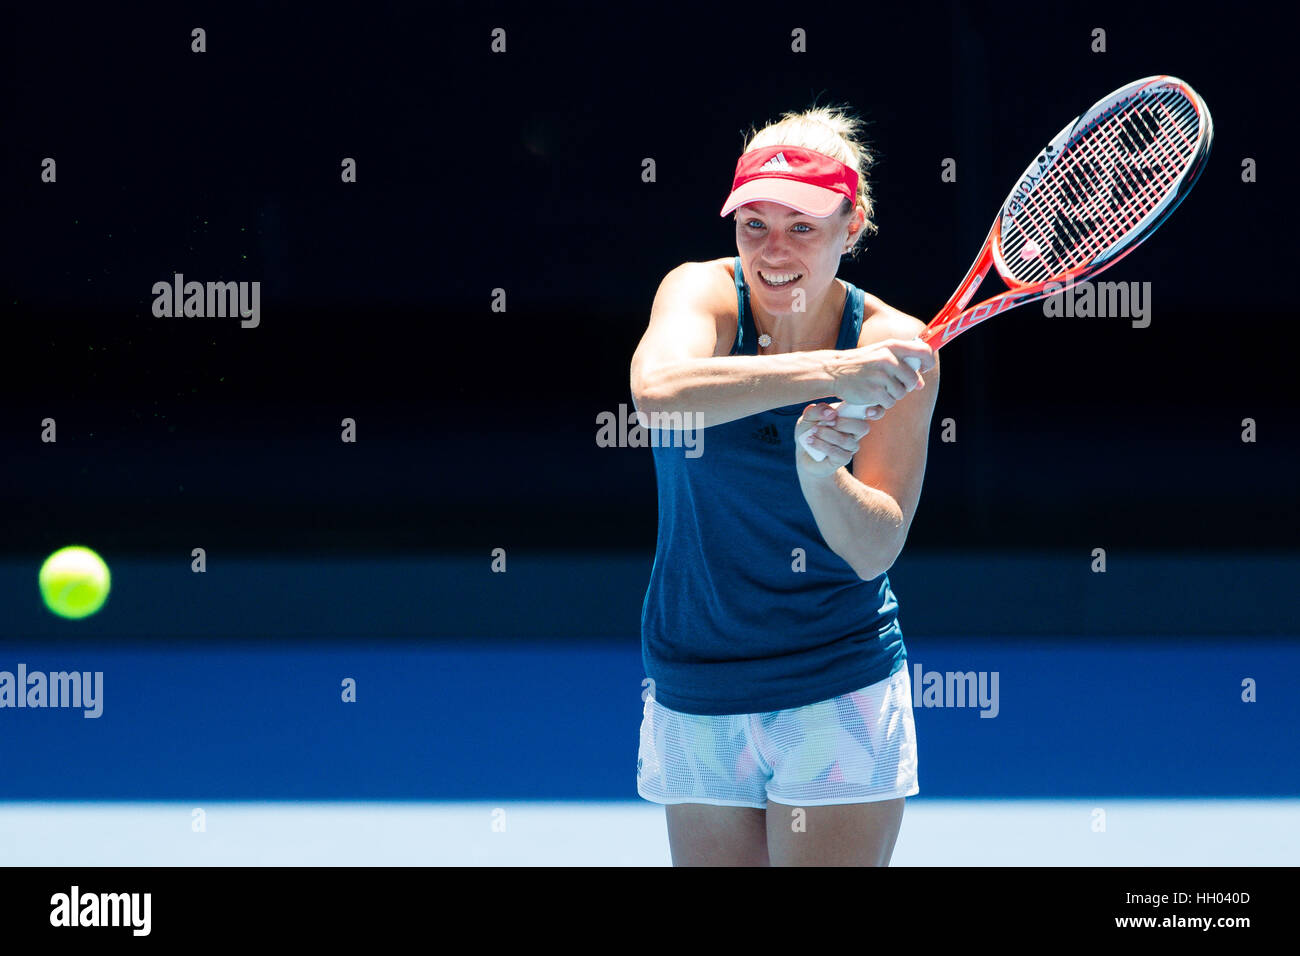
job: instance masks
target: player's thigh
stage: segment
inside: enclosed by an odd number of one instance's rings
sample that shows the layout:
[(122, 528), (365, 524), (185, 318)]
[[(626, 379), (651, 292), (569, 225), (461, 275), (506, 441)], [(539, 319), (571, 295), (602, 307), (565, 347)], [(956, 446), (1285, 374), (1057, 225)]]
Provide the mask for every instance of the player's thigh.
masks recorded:
[(888, 866), (901, 826), (905, 797), (890, 800), (799, 808), (774, 802), (768, 804), (766, 823), (767, 845), (771, 866)]
[(683, 803), (665, 806), (673, 866), (769, 866), (766, 827), (766, 812), (760, 808), (716, 806), (704, 804)]

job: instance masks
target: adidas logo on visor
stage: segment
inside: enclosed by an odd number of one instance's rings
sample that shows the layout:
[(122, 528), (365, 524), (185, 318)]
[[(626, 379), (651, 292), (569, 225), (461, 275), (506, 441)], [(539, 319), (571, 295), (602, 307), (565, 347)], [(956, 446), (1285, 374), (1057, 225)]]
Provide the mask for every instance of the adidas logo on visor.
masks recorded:
[(793, 169), (782, 153), (778, 153), (767, 161), (760, 167), (759, 171), (770, 171), (791, 172)]

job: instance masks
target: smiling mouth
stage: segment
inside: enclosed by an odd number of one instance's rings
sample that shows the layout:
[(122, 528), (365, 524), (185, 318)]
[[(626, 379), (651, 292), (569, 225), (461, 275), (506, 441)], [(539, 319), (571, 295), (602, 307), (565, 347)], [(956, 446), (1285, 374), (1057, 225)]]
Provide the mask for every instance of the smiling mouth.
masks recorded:
[(758, 276), (764, 285), (770, 288), (776, 289), (788, 287), (804, 276), (800, 273), (784, 272), (775, 272), (765, 273), (762, 271), (758, 271)]

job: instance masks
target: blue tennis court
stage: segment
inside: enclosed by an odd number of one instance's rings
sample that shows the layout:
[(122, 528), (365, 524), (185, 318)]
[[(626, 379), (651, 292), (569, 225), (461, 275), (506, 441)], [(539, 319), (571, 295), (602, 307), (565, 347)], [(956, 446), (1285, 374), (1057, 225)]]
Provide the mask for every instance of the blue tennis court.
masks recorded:
[[(1, 713), (0, 860), (8, 864), (265, 864), (663, 865), (669, 862), (663, 810), (636, 797), (635, 773), (643, 675), (635, 632), (565, 641), (532, 637), (516, 641), (259, 638), (152, 641), (50, 637), (0, 642), (0, 671), (101, 673), (95, 718), (74, 707), (15, 707)], [(1293, 703), (1300, 688), (1300, 649), (1293, 641), (1259, 637), (1184, 641), (1129, 638), (938, 637), (908, 634), (920, 763), (920, 795), (910, 799), (894, 860), (897, 865), (1289, 864), (1300, 846), (1300, 778)], [(1242, 700), (1246, 679), (1257, 682), (1257, 701)]]

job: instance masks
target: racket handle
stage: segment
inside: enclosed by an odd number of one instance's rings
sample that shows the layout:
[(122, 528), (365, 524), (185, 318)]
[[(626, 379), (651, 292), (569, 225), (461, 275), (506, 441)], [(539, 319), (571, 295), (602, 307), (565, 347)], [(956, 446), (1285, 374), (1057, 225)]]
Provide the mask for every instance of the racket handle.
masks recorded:
[[(865, 419), (868, 406), (844, 403), (840, 403), (837, 407), (840, 416), (857, 419)], [(808, 446), (806, 439), (809, 433), (805, 433), (804, 447), (807, 454), (815, 461), (819, 462), (825, 459), (826, 454), (820, 450)], [(915, 370), (919, 370), (919, 359), (908, 357), (904, 360)]]

